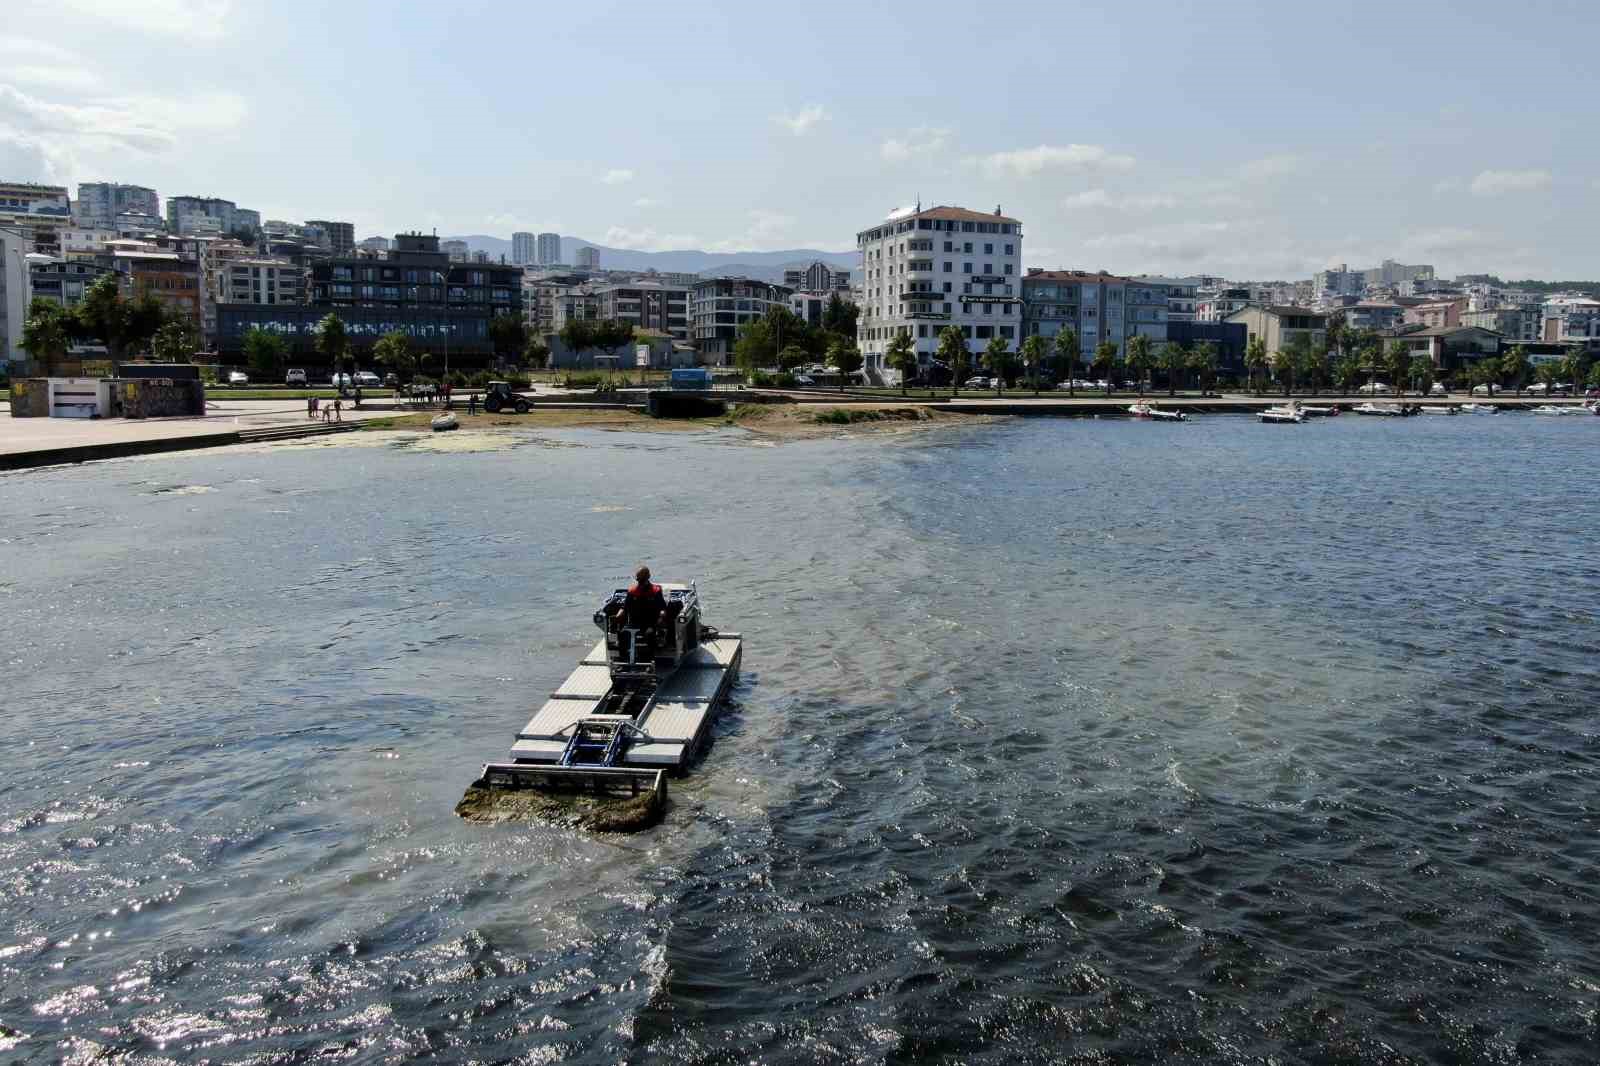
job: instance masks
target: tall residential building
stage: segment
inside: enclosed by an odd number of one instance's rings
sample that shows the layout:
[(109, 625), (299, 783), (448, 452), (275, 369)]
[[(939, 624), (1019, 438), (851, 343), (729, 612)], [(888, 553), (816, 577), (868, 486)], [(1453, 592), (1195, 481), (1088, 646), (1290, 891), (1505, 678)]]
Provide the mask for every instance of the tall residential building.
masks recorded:
[(31, 298), (30, 277), (26, 256), (32, 252), (32, 240), (0, 227), (0, 369), (16, 375), (25, 369), (27, 354), (20, 346), (21, 334), (28, 304)]
[(464, 262), (468, 259), (469, 249), (467, 242), (460, 240), (447, 240), (440, 243), (439, 248), (452, 262)]
[(1122, 352), (1128, 339), (1139, 334), (1149, 337), (1154, 348), (1167, 341), (1168, 287), (1155, 279), (1122, 277), (1095, 272), (1031, 270), (1024, 278), (1022, 288), (1026, 325), (1025, 336), (1039, 335), (1050, 339), (1068, 327), (1077, 333), (1082, 361), (1089, 363), (1097, 346), (1109, 340)]
[(336, 257), (348, 257), (354, 254), (355, 241), (353, 223), (323, 220), (307, 220), (306, 225), (320, 227), (328, 236), (332, 254)]
[(1365, 284), (1369, 287), (1397, 287), (1403, 283), (1418, 280), (1432, 280), (1434, 276), (1434, 268), (1430, 265), (1406, 265), (1387, 259), (1382, 262), (1381, 266), (1363, 271)]
[(356, 247), (365, 250), (375, 252), (387, 252), (390, 247), (390, 239), (380, 236), (374, 236), (360, 240)]
[(31, 251), (51, 255), (59, 253), (59, 231), (72, 225), (70, 200), (65, 186), (17, 182), (0, 182), (0, 225), (11, 230), (13, 236), (20, 236), (31, 244)]
[(887, 380), (896, 376), (885, 372), (884, 354), (893, 336), (903, 332), (911, 335), (920, 362), (926, 364), (938, 349), (940, 331), (952, 324), (961, 331), (972, 351), (981, 351), (992, 337), (1008, 338), (1014, 350), (1021, 337), (1021, 273), (1022, 229), (1020, 221), (999, 213), (988, 214), (951, 206), (941, 206), (894, 215), (857, 235), (863, 275), (863, 301), (858, 322), (858, 342), (867, 376)]
[(519, 266), (536, 264), (537, 260), (536, 238), (534, 234), (527, 232), (517, 232), (512, 235), (512, 263)]
[(259, 232), (261, 228), (261, 219), (258, 211), (239, 208), (234, 202), (218, 198), (185, 196), (177, 196), (168, 198), (167, 207), (168, 229), (177, 236), (226, 234), (240, 229)]
[(693, 339), (703, 365), (730, 365), (739, 327), (760, 317), (774, 304), (782, 306), (787, 302), (789, 290), (785, 287), (746, 278), (711, 278), (696, 283), (693, 288), (692, 313)]
[(136, 185), (106, 182), (85, 182), (79, 184), (77, 209), (79, 222), (87, 228), (116, 229), (118, 215), (131, 212), (160, 217), (161, 213), (159, 198), (154, 189)]
[(550, 232), (538, 234), (536, 241), (536, 264), (542, 266), (549, 266), (561, 263), (561, 240), (558, 234)]
[(1334, 296), (1361, 296), (1367, 286), (1366, 271), (1350, 271), (1347, 265), (1342, 265), (1336, 269), (1329, 269), (1317, 272), (1313, 275), (1310, 295), (1313, 300), (1319, 300)]
[(827, 292), (835, 290), (848, 290), (850, 283), (850, 272), (846, 270), (836, 270), (828, 264), (819, 260), (813, 262), (806, 268), (785, 269), (784, 285), (799, 292)]
[(638, 281), (625, 284), (598, 286), (593, 290), (598, 302), (598, 317), (627, 322), (639, 328), (669, 335), (675, 340), (686, 341), (690, 340), (690, 318), (691, 290), (686, 287), (671, 286), (653, 282)]
[(1303, 307), (1268, 306), (1262, 307), (1250, 306), (1230, 314), (1226, 321), (1245, 324), (1249, 339), (1262, 338), (1269, 354), (1281, 353), (1296, 337), (1305, 336), (1314, 348), (1326, 344), (1326, 332), (1329, 316)]
[(494, 349), (487, 325), (497, 315), (521, 315), (520, 271), (513, 267), (456, 263), (441, 249), (437, 236), (415, 233), (398, 235), (386, 259), (332, 258), (312, 264), (312, 295), (308, 304), (293, 305), (225, 304), (217, 306), (220, 351), (238, 353), (248, 330), (257, 326), (283, 336), (296, 356), (316, 358), (315, 329), (322, 316), (334, 310), (345, 321), (353, 349), (364, 354), (388, 331), (406, 332), (416, 347), (441, 360), (447, 353), (453, 365), (483, 366)]
[(577, 249), (575, 265), (580, 268), (597, 270), (600, 266), (600, 254), (599, 249), (591, 246), (582, 246)]
[(1162, 287), (1166, 289), (1168, 322), (1192, 322), (1196, 320), (1199, 289), (1210, 280), (1204, 276), (1181, 277), (1177, 278), (1142, 275), (1132, 280)]

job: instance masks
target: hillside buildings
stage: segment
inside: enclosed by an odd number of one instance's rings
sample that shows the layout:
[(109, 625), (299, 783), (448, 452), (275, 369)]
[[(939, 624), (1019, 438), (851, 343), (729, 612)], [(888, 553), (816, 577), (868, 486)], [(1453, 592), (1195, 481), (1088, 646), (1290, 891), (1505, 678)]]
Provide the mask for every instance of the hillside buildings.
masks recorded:
[(834, 291), (848, 291), (850, 287), (850, 272), (846, 270), (837, 270), (828, 264), (819, 260), (804, 268), (785, 269), (785, 286), (798, 292), (824, 293)]
[(1070, 327), (1078, 336), (1082, 362), (1091, 362), (1096, 348), (1107, 341), (1121, 349), (1132, 336), (1149, 336), (1153, 349), (1167, 340), (1168, 286), (1148, 278), (1130, 278), (1080, 271), (1050, 271), (1033, 269), (1023, 278), (1023, 295), (1026, 324), (1025, 336), (1037, 335), (1050, 339)]
[(358, 250), (377, 253), (387, 252), (390, 247), (390, 239), (380, 236), (374, 236), (360, 240), (357, 245)]
[(670, 286), (655, 282), (637, 281), (632, 283), (603, 285), (593, 290), (598, 318), (627, 322), (636, 328), (667, 335), (675, 340), (688, 342), (691, 330), (690, 311), (693, 291), (685, 287)]
[(240, 208), (232, 201), (212, 197), (176, 196), (167, 200), (167, 229), (176, 236), (219, 236), (245, 231), (253, 234), (261, 230), (260, 212)]
[(355, 244), (353, 223), (323, 220), (307, 220), (305, 224), (307, 228), (317, 228), (324, 233), (333, 256), (338, 257), (348, 257), (354, 254)]
[(1325, 345), (1329, 315), (1303, 307), (1283, 306), (1247, 307), (1231, 314), (1226, 321), (1245, 324), (1249, 339), (1262, 338), (1269, 353), (1278, 353), (1303, 335), (1313, 347)]
[(154, 218), (161, 217), (160, 200), (155, 190), (144, 186), (107, 182), (80, 182), (74, 216), (77, 222), (84, 227), (111, 230), (116, 230), (119, 215), (136, 213)]
[(998, 211), (988, 214), (953, 206), (940, 206), (892, 216), (856, 236), (861, 259), (863, 301), (858, 319), (858, 343), (867, 377), (888, 381), (898, 377), (885, 367), (884, 354), (896, 333), (910, 334), (920, 363), (926, 364), (938, 349), (940, 331), (951, 325), (959, 329), (971, 349), (980, 350), (994, 337), (1006, 337), (1015, 347), (1022, 334), (1022, 223)]
[(600, 254), (599, 249), (591, 246), (583, 246), (578, 248), (575, 257), (576, 261), (575, 265), (581, 269), (600, 269)]
[(773, 305), (785, 305), (789, 292), (788, 288), (746, 278), (712, 278), (697, 282), (692, 289), (691, 314), (692, 339), (702, 364), (730, 366), (739, 327), (760, 317)]
[(469, 256), (469, 246), (465, 240), (446, 240), (439, 245), (439, 249), (451, 262), (466, 262)]
[(558, 234), (551, 232), (545, 232), (537, 235), (535, 260), (536, 264), (542, 266), (553, 266), (561, 263), (561, 240)]

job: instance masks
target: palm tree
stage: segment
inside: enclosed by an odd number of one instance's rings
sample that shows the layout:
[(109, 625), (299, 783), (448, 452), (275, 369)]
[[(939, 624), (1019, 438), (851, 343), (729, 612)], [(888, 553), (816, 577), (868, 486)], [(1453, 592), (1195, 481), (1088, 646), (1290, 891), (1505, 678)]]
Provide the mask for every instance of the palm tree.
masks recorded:
[(1119, 362), (1119, 350), (1116, 341), (1106, 340), (1097, 345), (1092, 365), (1099, 373), (1103, 374), (1106, 385), (1105, 395), (1109, 398), (1115, 385), (1114, 379), (1116, 368)]
[(1247, 343), (1244, 356), (1244, 362), (1250, 377), (1255, 394), (1258, 398), (1261, 394), (1259, 373), (1269, 365), (1269, 359), (1264, 340), (1261, 336), (1252, 336)]
[(1501, 359), (1501, 371), (1503, 376), (1514, 378), (1516, 394), (1520, 396), (1529, 367), (1529, 361), (1525, 347), (1519, 344), (1510, 349)]
[(1057, 369), (1067, 377), (1069, 397), (1075, 395), (1075, 382), (1081, 358), (1080, 339), (1076, 330), (1069, 326), (1065, 326), (1056, 334), (1054, 342), (1054, 355)]
[(938, 356), (951, 371), (951, 396), (955, 396), (965, 374), (969, 356), (966, 339), (959, 327), (950, 324), (941, 331), (939, 341)]
[(1336, 359), (1344, 355), (1344, 347), (1350, 336), (1350, 331), (1342, 314), (1336, 313), (1329, 316), (1324, 342), (1327, 351)]
[(1405, 339), (1396, 339), (1390, 346), (1385, 356), (1384, 367), (1386, 374), (1392, 378), (1398, 396), (1403, 397), (1405, 392), (1405, 378), (1410, 362), (1410, 345)]
[(1011, 357), (1008, 338), (996, 336), (991, 338), (985, 349), (984, 358), (985, 366), (996, 378), (998, 394), (1003, 395), (1006, 371), (1010, 369)]
[(1333, 371), (1334, 381), (1340, 386), (1342, 394), (1348, 396), (1353, 385), (1360, 380), (1363, 372), (1360, 360), (1353, 354), (1342, 357), (1334, 366)]
[(1414, 390), (1420, 394), (1426, 393), (1432, 382), (1434, 374), (1434, 368), (1432, 360), (1426, 353), (1419, 352), (1411, 356), (1407, 371)]
[(1188, 365), (1199, 377), (1203, 395), (1209, 394), (1214, 388), (1219, 356), (1216, 343), (1208, 340), (1200, 342), (1188, 356)]
[(1182, 345), (1176, 342), (1168, 341), (1161, 350), (1161, 366), (1167, 373), (1170, 397), (1175, 395), (1177, 379), (1179, 375), (1189, 364), (1189, 354)]
[(907, 379), (918, 367), (918, 359), (909, 330), (901, 330), (896, 332), (887, 348), (885, 355), (885, 364), (899, 373), (903, 397), (907, 394)]
[(1309, 336), (1303, 332), (1292, 334), (1274, 359), (1273, 364), (1283, 382), (1284, 396), (1289, 397), (1296, 382), (1297, 376), (1309, 362), (1311, 343)]
[(1024, 341), (1021, 348), (1021, 355), (1024, 366), (1028, 369), (1032, 377), (1034, 392), (1037, 397), (1040, 391), (1039, 383), (1040, 369), (1048, 357), (1049, 341), (1035, 333)]
[(1134, 373), (1138, 384), (1139, 396), (1144, 394), (1147, 377), (1155, 362), (1149, 336), (1137, 334), (1127, 340), (1126, 347), (1127, 364)]

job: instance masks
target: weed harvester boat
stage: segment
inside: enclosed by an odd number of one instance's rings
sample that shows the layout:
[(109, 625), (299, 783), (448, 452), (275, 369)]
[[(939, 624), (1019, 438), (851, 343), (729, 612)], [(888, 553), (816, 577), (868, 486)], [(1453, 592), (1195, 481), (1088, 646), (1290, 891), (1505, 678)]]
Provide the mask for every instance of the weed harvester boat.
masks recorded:
[(507, 761), (486, 763), (472, 790), (580, 791), (603, 796), (623, 796), (659, 814), (666, 801), (667, 774), (682, 771), (705, 746), (711, 724), (737, 678), (742, 656), (742, 637), (736, 633), (722, 633), (702, 622), (698, 590), (694, 584), (661, 584), (668, 608), (660, 625), (648, 631), (620, 623), (619, 610), (626, 598), (625, 588), (611, 592), (592, 617), (603, 637), (517, 734)]

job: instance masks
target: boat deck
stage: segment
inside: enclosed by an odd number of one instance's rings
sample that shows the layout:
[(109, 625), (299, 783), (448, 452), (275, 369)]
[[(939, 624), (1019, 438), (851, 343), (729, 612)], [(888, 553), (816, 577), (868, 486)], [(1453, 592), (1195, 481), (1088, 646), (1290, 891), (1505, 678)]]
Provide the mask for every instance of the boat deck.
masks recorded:
[(627, 748), (620, 766), (680, 768), (688, 763), (704, 743), (712, 719), (736, 679), (742, 655), (742, 640), (739, 634), (723, 634), (704, 641), (658, 688), (652, 701), (636, 721), (624, 715), (601, 715), (597, 712), (612, 688), (603, 638), (520, 730), (510, 752), (512, 761), (526, 763), (558, 763), (567, 746), (569, 729), (584, 718), (633, 722), (649, 738)]

